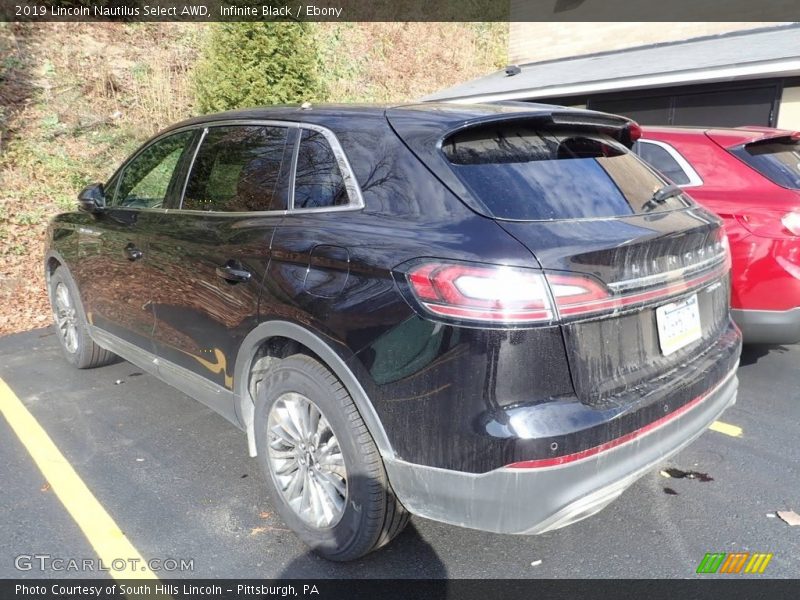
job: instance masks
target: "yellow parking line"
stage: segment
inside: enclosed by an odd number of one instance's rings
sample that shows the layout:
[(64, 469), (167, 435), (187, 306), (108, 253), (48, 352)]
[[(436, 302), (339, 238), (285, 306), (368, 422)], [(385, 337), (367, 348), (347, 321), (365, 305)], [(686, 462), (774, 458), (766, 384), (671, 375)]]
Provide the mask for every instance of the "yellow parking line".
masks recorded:
[(114, 521), (88, 488), (45, 431), (5, 382), (0, 378), (0, 411), (29, 453), (54, 492), (87, 538), (111, 576), (117, 579), (152, 579), (157, 577), (147, 567), (146, 563)]
[(709, 428), (714, 431), (728, 435), (734, 437), (742, 437), (743, 431), (740, 427), (719, 421), (716, 421), (711, 424)]

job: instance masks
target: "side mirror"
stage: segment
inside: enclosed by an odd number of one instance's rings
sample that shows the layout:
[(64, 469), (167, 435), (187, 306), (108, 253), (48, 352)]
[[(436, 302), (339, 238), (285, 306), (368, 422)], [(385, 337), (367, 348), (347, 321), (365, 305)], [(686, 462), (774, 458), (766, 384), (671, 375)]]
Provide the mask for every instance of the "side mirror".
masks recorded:
[(80, 210), (90, 213), (94, 213), (102, 211), (106, 206), (103, 183), (95, 183), (86, 187), (79, 193), (78, 198), (79, 206)]

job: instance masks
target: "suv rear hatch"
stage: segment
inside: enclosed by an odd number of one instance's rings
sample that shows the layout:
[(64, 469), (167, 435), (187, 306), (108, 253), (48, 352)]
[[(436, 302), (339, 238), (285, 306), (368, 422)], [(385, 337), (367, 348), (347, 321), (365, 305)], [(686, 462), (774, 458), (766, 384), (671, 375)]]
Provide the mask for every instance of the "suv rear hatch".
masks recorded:
[(447, 132), (433, 119), (425, 126), (405, 118), (404, 108), (387, 111), (387, 117), (398, 135), (436, 175), (474, 210), (491, 218), (532, 252), (531, 266), (544, 268), (562, 329), (575, 391), (581, 401), (596, 408), (630, 403), (666, 377), (680, 378), (680, 370), (710, 351), (729, 326), (729, 254), (718, 218), (698, 207), (629, 152), (631, 123), (624, 118), (585, 111), (571, 111), (540, 107), (515, 109), (451, 124)]

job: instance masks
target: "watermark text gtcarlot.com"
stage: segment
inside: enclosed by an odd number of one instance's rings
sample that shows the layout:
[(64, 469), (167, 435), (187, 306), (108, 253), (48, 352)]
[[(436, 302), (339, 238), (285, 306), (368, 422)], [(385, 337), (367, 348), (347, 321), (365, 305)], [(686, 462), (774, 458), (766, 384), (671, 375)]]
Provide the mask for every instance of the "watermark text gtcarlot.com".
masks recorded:
[(108, 562), (98, 558), (71, 558), (54, 556), (49, 554), (22, 554), (14, 557), (14, 567), (19, 571), (31, 571), (80, 572), (119, 572), (131, 570), (135, 571), (194, 572), (194, 559), (176, 558), (153, 558), (145, 560), (138, 558), (116, 558)]

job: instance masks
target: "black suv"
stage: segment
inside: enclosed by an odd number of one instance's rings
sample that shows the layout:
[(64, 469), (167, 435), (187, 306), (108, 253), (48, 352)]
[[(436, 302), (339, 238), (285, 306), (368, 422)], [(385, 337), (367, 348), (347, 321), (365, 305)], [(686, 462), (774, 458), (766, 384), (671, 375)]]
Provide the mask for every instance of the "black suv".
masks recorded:
[(599, 511), (649, 469), (696, 438), (736, 397), (740, 334), (729, 318), (729, 250), (718, 219), (693, 203), (627, 150), (639, 134), (637, 124), (617, 116), (543, 105), (513, 103), (494, 105), (324, 106), (282, 107), (225, 113), (181, 122), (148, 141), (104, 184), (89, 186), (79, 196), (81, 211), (59, 215), (52, 221), (45, 267), (50, 296), (65, 355), (78, 368), (97, 367), (119, 355), (211, 407), (246, 432), (250, 453), (262, 463), (274, 507), (305, 542), (331, 560), (351, 560), (390, 541), (405, 525), (409, 513), (462, 526), (503, 533), (538, 533), (562, 527)]

